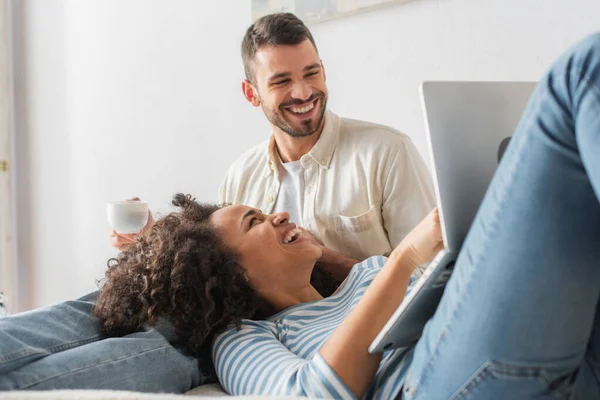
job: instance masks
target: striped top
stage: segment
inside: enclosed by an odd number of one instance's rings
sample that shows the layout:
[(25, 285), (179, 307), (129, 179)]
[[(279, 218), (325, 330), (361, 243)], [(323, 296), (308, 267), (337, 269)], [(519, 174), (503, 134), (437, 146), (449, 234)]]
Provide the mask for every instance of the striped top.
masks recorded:
[[(244, 320), (238, 332), (234, 327), (218, 335), (213, 343), (213, 358), (218, 378), (226, 391), (233, 395), (245, 395), (304, 396), (318, 398), (350, 399), (355, 397), (321, 356), (319, 350), (346, 316), (350, 313), (387, 259), (378, 255), (353, 266), (347, 279), (338, 292), (329, 298), (293, 306), (265, 320), (259, 321)], [(396, 397), (402, 386), (406, 372), (412, 358), (412, 349), (399, 349), (386, 352), (364, 399), (388, 399)]]

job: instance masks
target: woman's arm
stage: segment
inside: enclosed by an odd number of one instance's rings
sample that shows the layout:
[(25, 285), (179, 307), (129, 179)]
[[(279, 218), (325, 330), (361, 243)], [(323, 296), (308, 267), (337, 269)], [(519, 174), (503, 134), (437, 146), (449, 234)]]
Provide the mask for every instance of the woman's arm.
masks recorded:
[(312, 359), (306, 359), (294, 354), (280, 342), (275, 331), (264, 321), (244, 321), (241, 330), (232, 329), (217, 336), (213, 344), (213, 360), (220, 383), (230, 395), (263, 395), (280, 396), (293, 395), (314, 398), (326, 398), (345, 399), (353, 397), (353, 393), (349, 390), (318, 352)]
[(405, 295), (412, 272), (417, 266), (430, 261), (443, 248), (439, 217), (436, 209), (429, 214), (402, 242), (390, 255), (388, 261), (373, 281), (351, 313), (346, 317), (321, 349), (320, 353), (324, 360), (358, 399), (363, 396), (374, 377), (381, 360), (381, 354), (374, 355), (368, 354), (368, 348), (402, 301)]

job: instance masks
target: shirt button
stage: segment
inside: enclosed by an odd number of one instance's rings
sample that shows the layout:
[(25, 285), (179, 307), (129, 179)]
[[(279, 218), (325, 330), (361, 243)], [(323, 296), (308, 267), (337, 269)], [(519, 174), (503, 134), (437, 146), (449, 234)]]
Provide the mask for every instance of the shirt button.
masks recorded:
[(272, 203), (274, 201), (274, 197), (272, 196), (268, 196), (267, 200), (268, 200), (269, 203)]
[(321, 162), (324, 167), (326, 164), (326, 160), (324, 159), (322, 159)]
[(269, 167), (271, 171), (274, 171), (274, 165), (272, 161), (269, 162)]

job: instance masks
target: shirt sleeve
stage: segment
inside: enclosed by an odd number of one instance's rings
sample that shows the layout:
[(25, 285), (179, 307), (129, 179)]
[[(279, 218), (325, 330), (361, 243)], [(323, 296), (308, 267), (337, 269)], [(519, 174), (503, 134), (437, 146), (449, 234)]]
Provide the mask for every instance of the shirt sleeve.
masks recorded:
[(226, 176), (221, 183), (219, 188), (218, 199), (218, 203), (221, 204), (227, 203), (226, 189), (227, 181), (227, 176)]
[(231, 329), (219, 335), (213, 343), (213, 358), (217, 374), (224, 389), (232, 395), (304, 396), (314, 398), (333, 398), (356, 399), (353, 394), (340, 379), (318, 352), (310, 359), (305, 359), (294, 354), (281, 343), (272, 329), (259, 321), (245, 321), (241, 330)]
[(431, 176), (429, 171), (410, 138), (402, 136), (397, 153), (390, 164), (384, 186), (383, 194), (382, 215), (385, 228), (392, 248), (396, 247), (402, 240), (435, 206), (435, 198)]
[(233, 190), (235, 177), (235, 163), (229, 167), (221, 183), (219, 188), (218, 201), (221, 204), (228, 203), (232, 204), (235, 203), (235, 194)]

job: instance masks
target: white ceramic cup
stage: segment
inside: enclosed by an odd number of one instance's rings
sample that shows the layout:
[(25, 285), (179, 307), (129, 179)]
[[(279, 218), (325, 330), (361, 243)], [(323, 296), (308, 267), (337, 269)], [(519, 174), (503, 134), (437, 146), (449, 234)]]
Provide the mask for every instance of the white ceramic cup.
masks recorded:
[(126, 234), (132, 234), (140, 232), (146, 224), (148, 220), (148, 204), (143, 201), (132, 201), (125, 201), (111, 202), (107, 203), (107, 212), (108, 222), (117, 233)]

